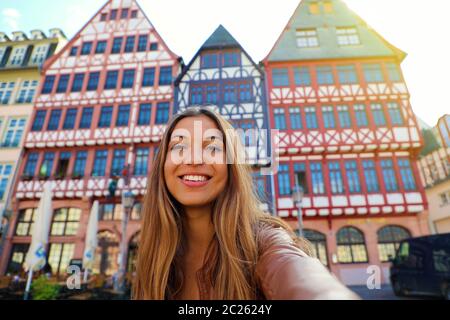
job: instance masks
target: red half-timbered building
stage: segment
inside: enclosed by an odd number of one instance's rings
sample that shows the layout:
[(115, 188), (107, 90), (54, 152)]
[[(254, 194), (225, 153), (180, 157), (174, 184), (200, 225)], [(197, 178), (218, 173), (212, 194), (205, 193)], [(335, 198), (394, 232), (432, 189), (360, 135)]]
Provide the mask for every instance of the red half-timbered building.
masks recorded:
[(297, 179), (305, 191), (302, 209), (306, 236), (311, 240), (316, 256), (346, 284), (365, 284), (372, 270), (369, 266), (376, 264), (380, 282), (389, 282), (389, 256), (394, 255), (400, 240), (406, 237), (428, 234), (426, 197), (419, 176), (416, 160), (423, 143), (416, 119), (409, 101), (410, 96), (399, 65), (407, 55), (389, 43), (339, 0), (302, 0), (272, 49), (263, 62), (266, 72), (271, 128), (280, 130), (275, 139), (280, 164), (274, 187), (277, 215), (290, 221), (296, 229), (298, 213), (294, 206), (291, 193)]
[[(15, 213), (12, 220), (0, 269), (0, 273), (19, 271), (29, 245), (33, 218), (44, 185), (48, 180), (52, 183), (54, 212), (47, 251), (49, 263), (54, 274), (65, 274), (69, 261), (74, 258), (82, 258), (83, 254), (86, 228), (92, 203), (97, 199), (100, 203), (99, 244), (95, 272), (111, 275), (117, 270), (118, 243), (121, 237), (120, 228), (122, 213), (120, 196), (125, 185), (124, 170), (129, 173), (129, 185), (137, 200), (126, 235), (130, 244), (129, 261), (133, 260), (134, 250), (137, 241), (140, 215), (140, 200), (145, 191), (147, 174), (162, 134), (173, 110), (173, 79), (178, 75), (181, 59), (170, 50), (135, 0), (109, 0), (74, 37), (61, 52), (50, 59), (44, 67), (42, 84), (35, 103), (32, 121), (26, 135), (24, 158), (16, 188), (13, 203)], [(111, 188), (118, 176), (118, 182), (115, 197), (111, 197)]]

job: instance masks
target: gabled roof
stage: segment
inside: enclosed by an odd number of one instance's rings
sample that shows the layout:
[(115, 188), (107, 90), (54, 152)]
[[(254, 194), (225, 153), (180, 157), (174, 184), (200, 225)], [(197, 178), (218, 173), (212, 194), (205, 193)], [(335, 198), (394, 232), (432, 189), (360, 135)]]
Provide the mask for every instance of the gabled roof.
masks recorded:
[[(302, 0), (296, 9), (294, 13), (272, 49), (263, 61), (284, 61), (307, 60), (351, 58), (372, 57), (393, 57), (401, 61), (406, 57), (405, 53), (391, 44), (374, 30), (362, 19), (356, 14), (341, 0), (328, 0), (332, 5), (332, 12), (327, 14), (324, 10), (324, 1), (310, 0)], [(337, 43), (336, 28), (340, 27), (356, 27), (360, 40), (361, 45), (341, 46)], [(296, 31), (300, 29), (313, 29), (317, 30), (319, 41), (319, 46), (312, 48), (301, 48), (297, 47)], [(310, 5), (314, 3), (318, 4), (319, 12), (315, 14), (310, 12)]]
[(188, 65), (184, 66), (183, 70), (174, 82), (176, 87), (180, 82), (184, 76), (191, 67), (194, 62), (203, 50), (218, 50), (230, 48), (236, 48), (242, 51), (247, 57), (250, 61), (260, 72), (264, 77), (264, 74), (260, 67), (259, 67), (245, 50), (240, 44), (228, 31), (223, 25), (219, 25), (209, 38), (205, 42), (200, 48), (191, 60)]

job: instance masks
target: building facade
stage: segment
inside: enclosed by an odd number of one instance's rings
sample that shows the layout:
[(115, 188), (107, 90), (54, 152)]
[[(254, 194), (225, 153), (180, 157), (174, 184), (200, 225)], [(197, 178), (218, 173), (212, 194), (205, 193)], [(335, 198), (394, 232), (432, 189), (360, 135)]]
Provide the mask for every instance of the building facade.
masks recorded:
[(35, 211), (45, 182), (50, 181), (53, 188), (53, 215), (48, 248), (48, 260), (54, 274), (65, 276), (67, 266), (72, 258), (82, 259), (85, 244), (85, 235), (91, 206), (97, 199), (100, 203), (99, 242), (94, 272), (110, 275), (117, 271), (117, 265), (122, 214), (121, 195), (123, 190), (131, 189), (137, 201), (132, 213), (126, 237), (130, 244), (129, 261), (133, 260), (139, 230), (140, 210), (140, 200), (145, 191), (147, 174), (168, 120), (173, 111), (173, 79), (178, 75), (180, 58), (170, 50), (135, 0), (109, 0), (83, 27), (60, 52), (48, 60), (44, 66), (43, 77), (33, 109), (32, 121), (27, 131), (25, 141), (24, 160), (19, 170), (19, 178), (14, 190), (13, 208), (15, 212), (7, 238), (4, 257), (0, 266), (0, 273), (19, 271), (31, 240), (31, 228)]
[(424, 129), (425, 144), (428, 146), (423, 149), (418, 162), (420, 170), (420, 175), (425, 186), (426, 193), (429, 204), (429, 218), (430, 230), (433, 234), (450, 233), (450, 146), (446, 140), (448, 136), (449, 121), (447, 124), (445, 120), (450, 121), (450, 116), (444, 116), (438, 122), (437, 126), (433, 128), (428, 128)]
[(275, 181), (276, 213), (297, 228), (298, 211), (294, 208), (291, 191), (297, 180), (304, 189), (303, 212), (306, 237), (312, 241), (316, 256), (345, 283), (351, 285), (366, 284), (368, 277), (368, 266), (375, 265), (379, 267), (382, 282), (389, 282), (389, 255), (394, 256), (399, 241), (407, 237), (428, 234), (426, 197), (419, 175), (416, 160), (423, 143), (417, 123), (409, 101), (409, 94), (399, 65), (406, 55), (385, 40), (339, 0), (302, 0), (272, 49), (263, 62), (266, 74), (271, 127), (280, 131), (274, 139), (279, 161), (279, 171)]
[(20, 162), (25, 133), (33, 108), (33, 102), (39, 85), (41, 69), (44, 62), (63, 47), (68, 40), (60, 29), (51, 29), (47, 35), (39, 30), (33, 30), (29, 35), (19, 31), (13, 33), (11, 37), (4, 33), (0, 32), (0, 223), (4, 217), (4, 226), (7, 222), (7, 217), (11, 215), (10, 200), (12, 195), (11, 191), (16, 175), (16, 170)]
[(270, 132), (265, 92), (265, 84), (264, 73), (256, 64), (238, 42), (221, 24), (200, 48), (189, 64), (185, 68), (175, 82), (176, 90), (176, 104), (175, 112), (183, 111), (192, 106), (207, 106), (221, 114), (231, 122), (236, 129), (241, 129), (242, 141), (246, 148), (246, 162), (254, 168), (253, 178), (263, 205), (264, 210), (272, 212), (272, 184), (273, 176), (265, 175), (261, 169), (270, 165)]

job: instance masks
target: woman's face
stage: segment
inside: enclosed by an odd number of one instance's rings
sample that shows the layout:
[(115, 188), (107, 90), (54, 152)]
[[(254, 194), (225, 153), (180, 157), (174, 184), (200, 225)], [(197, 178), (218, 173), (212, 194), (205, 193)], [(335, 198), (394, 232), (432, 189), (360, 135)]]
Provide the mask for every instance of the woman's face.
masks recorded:
[(199, 116), (184, 118), (178, 122), (170, 138), (166, 159), (164, 166), (164, 176), (169, 191), (176, 200), (182, 205), (186, 207), (198, 207), (211, 204), (225, 188), (228, 176), (223, 135), (213, 120), (206, 116), (203, 115)]

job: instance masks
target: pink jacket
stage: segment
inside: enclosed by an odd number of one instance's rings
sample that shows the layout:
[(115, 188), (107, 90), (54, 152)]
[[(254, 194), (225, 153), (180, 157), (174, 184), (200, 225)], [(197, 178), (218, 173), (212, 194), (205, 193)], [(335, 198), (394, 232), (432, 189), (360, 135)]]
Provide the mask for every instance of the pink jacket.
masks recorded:
[[(309, 257), (300, 249), (295, 245), (292, 239), (284, 229), (265, 226), (260, 229), (260, 255), (256, 267), (256, 274), (259, 285), (258, 292), (260, 292), (257, 299), (264, 300), (356, 300), (360, 298), (337, 280), (322, 264), (319, 260)], [(204, 268), (197, 273), (197, 281), (200, 291), (200, 300), (209, 300), (213, 289)]]

